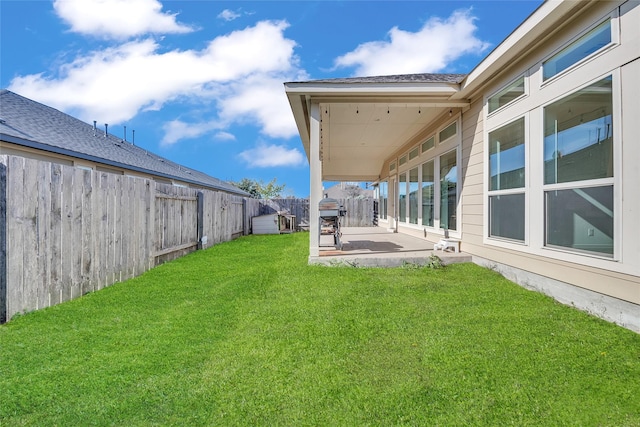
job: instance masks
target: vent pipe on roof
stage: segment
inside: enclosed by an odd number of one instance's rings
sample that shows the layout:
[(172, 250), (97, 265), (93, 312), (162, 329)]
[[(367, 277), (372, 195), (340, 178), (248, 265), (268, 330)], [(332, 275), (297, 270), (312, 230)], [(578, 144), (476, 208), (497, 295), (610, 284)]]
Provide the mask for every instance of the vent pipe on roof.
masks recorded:
[(97, 136), (97, 121), (94, 120), (93, 123), (94, 137)]
[(126, 133), (126, 124), (124, 127), (124, 133), (123, 140), (124, 142), (128, 141), (125, 139), (127, 138)]
[(105, 130), (104, 137), (106, 138), (108, 134), (108, 125), (109, 124), (105, 123)]
[(133, 129), (132, 132), (132, 144), (135, 145), (135, 129)]

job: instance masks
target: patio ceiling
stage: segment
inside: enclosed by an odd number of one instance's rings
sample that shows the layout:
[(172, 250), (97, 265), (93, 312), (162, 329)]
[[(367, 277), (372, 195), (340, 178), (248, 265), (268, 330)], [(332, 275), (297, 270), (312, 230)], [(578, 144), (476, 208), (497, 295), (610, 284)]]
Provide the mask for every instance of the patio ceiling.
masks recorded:
[(317, 103), (320, 114), (320, 157), (322, 161), (322, 181), (374, 181), (379, 179), (384, 162), (404, 145), (409, 142), (418, 143), (424, 137), (423, 133), (435, 119), (452, 109), (469, 106), (467, 101), (450, 99), (459, 91), (458, 84), (437, 82), (413, 84), (332, 84), (329, 80), (303, 83), (286, 83), (285, 87), (307, 156), (310, 160), (310, 121), (311, 103)]

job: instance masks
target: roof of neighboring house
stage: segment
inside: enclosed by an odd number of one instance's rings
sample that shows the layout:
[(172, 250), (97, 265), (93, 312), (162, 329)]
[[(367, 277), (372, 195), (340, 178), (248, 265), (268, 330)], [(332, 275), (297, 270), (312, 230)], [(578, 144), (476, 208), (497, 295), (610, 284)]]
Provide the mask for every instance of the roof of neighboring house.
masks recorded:
[(176, 180), (195, 185), (245, 196), (246, 192), (224, 181), (166, 159), (111, 134), (105, 135), (104, 131), (60, 111), (19, 95), (8, 90), (0, 90), (0, 140), (27, 147), (65, 155), (102, 164)]
[(374, 197), (374, 190), (362, 188), (358, 183), (353, 183), (341, 182), (323, 190), (323, 194), (330, 198), (341, 199), (351, 198), (366, 197)]
[(367, 83), (443, 83), (460, 84), (467, 74), (441, 74), (423, 73), (421, 74), (391, 75), (362, 77), (325, 79), (308, 81), (301, 81), (295, 83), (344, 83), (348, 84)]

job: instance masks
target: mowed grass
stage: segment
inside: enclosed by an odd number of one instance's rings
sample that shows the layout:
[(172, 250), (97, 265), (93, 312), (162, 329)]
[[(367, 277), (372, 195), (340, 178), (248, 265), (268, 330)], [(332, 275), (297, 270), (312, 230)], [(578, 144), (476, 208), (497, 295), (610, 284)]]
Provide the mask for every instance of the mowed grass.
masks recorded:
[(308, 233), (274, 236), (250, 236), (210, 248), (153, 269), (142, 276), (55, 307), (21, 316), (0, 327), (0, 426), (160, 425), (367, 426), (413, 425), (470, 426), (541, 425), (640, 426), (640, 336), (512, 284), (494, 272), (472, 265), (454, 265), (438, 270), (408, 267), (389, 269), (307, 266)]

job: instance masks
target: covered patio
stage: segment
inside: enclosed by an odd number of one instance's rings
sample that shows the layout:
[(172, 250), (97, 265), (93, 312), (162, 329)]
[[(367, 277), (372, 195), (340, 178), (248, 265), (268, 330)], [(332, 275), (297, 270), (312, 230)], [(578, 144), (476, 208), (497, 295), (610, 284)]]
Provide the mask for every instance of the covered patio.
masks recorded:
[[(389, 175), (389, 159), (399, 156), (406, 144), (422, 142), (437, 123), (454, 120), (463, 108), (469, 108), (469, 101), (458, 97), (461, 83), (465, 76), (458, 74), (416, 74), (405, 75), (336, 79), (285, 83), (285, 88), (310, 166), (310, 230), (318, 229), (320, 217), (317, 207), (323, 196), (323, 181), (368, 182), (378, 183)], [(398, 223), (407, 223), (397, 205), (397, 183), (394, 170), (389, 181), (389, 205), (381, 212), (386, 227), (370, 234), (373, 238), (356, 237), (351, 230), (344, 232), (345, 247), (341, 251), (328, 254), (317, 233), (310, 233), (310, 262), (325, 260), (330, 256), (367, 259), (384, 254), (386, 258), (395, 258), (401, 264), (415, 258), (428, 258), (433, 244), (414, 236), (415, 243), (402, 242), (407, 236), (392, 236), (386, 230), (398, 231)], [(437, 241), (446, 234), (444, 228), (457, 229), (441, 222), (437, 203), (435, 223), (428, 225), (437, 232), (429, 240)]]
[(428, 263), (431, 256), (436, 255), (446, 264), (465, 262), (471, 262), (471, 255), (460, 252), (434, 250), (434, 244), (427, 240), (400, 233), (392, 233), (381, 227), (341, 227), (343, 245), (342, 250), (338, 250), (333, 246), (333, 235), (322, 235), (320, 239), (319, 256), (310, 256), (309, 260), (310, 264), (341, 265), (351, 265), (359, 267), (393, 267), (407, 264), (424, 265)]

